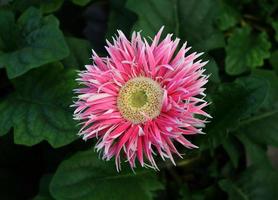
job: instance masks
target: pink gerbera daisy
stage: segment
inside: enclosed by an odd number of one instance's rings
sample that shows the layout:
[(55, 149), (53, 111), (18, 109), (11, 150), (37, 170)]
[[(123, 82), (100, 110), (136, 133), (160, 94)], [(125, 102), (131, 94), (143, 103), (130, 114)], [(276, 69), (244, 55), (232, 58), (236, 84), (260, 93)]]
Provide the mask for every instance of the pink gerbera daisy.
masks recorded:
[[(109, 160), (114, 157), (117, 169), (120, 170), (121, 164), (121, 158), (129, 162), (132, 169), (136, 166), (136, 159), (143, 166), (158, 169), (153, 155), (158, 155), (164, 160), (168, 157), (174, 164), (173, 153), (181, 157), (173, 142), (177, 142), (188, 148), (197, 148), (185, 136), (201, 133), (206, 121), (205, 117), (211, 117), (202, 110), (208, 103), (204, 99), (205, 95), (203, 86), (207, 83), (207, 78), (202, 67), (207, 63), (200, 60), (194, 62), (201, 54), (194, 53), (184, 56), (190, 47), (186, 48), (186, 43), (177, 51), (180, 39), (171, 40), (172, 34), (168, 34), (161, 42), (160, 39), (163, 27), (157, 34), (151, 42), (141, 37), (140, 32), (134, 32), (130, 42), (122, 32), (118, 30), (118, 36), (113, 40), (113, 44), (107, 42), (108, 57), (100, 57), (93, 51), (93, 64), (86, 66), (86, 70), (80, 72), (78, 80), (84, 87), (76, 90), (78, 98), (74, 105), (76, 109), (74, 113), (75, 119), (82, 121), (83, 126), (79, 133), (84, 139), (97, 138), (97, 143), (95, 147), (105, 160)], [(196, 118), (196, 114), (204, 117)]]

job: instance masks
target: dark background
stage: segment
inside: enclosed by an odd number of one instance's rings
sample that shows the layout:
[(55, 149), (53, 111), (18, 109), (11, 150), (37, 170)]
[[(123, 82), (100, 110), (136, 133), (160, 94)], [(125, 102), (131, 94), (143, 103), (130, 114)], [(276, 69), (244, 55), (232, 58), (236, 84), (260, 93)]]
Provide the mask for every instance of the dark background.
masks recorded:
[[(278, 199), (277, 149), (278, 143), (278, 0), (109, 0), (27, 0), (1, 0), (0, 8), (0, 199), (42, 199), (46, 200), (59, 199), (185, 199), (202, 200), (200, 199), (274, 200)], [(207, 134), (188, 138), (201, 148), (194, 150), (188, 150), (178, 147), (185, 155), (183, 160), (176, 158), (177, 166), (157, 160), (161, 169), (158, 173), (150, 169), (136, 169), (136, 175), (127, 166), (122, 172), (117, 173), (113, 161), (103, 163), (93, 151), (95, 140), (85, 142), (77, 137), (78, 127), (72, 119), (72, 89), (77, 87), (75, 80), (78, 70), (84, 69), (84, 64), (89, 64), (92, 48), (100, 55), (106, 56), (105, 47), (106, 37), (109, 41), (119, 28), (130, 38), (132, 30), (141, 31), (144, 36), (153, 36), (164, 24), (166, 33), (170, 33), (192, 46), (192, 51), (205, 52), (203, 60), (210, 60), (205, 72), (212, 75), (206, 89), (207, 99), (211, 104), (206, 110), (214, 117), (204, 130)]]

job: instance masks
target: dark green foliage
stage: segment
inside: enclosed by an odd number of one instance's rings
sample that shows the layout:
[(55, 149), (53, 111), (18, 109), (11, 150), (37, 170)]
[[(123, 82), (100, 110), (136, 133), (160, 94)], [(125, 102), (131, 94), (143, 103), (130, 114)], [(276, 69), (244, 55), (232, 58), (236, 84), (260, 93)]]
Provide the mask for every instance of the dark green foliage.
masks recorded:
[(65, 58), (62, 62), (63, 63), (65, 67), (70, 67), (74, 69), (82, 68), (85, 66), (83, 65), (89, 64), (92, 51), (91, 50), (92, 48), (90, 44), (87, 40), (71, 37), (66, 37), (66, 41), (70, 50), (70, 52), (69, 56)]
[(133, 28), (135, 30), (144, 30), (143, 35), (154, 35), (161, 26), (165, 25), (166, 32), (171, 32), (185, 40), (196, 49), (203, 50), (208, 50), (224, 46), (224, 38), (222, 33), (215, 26), (216, 20), (219, 13), (218, 4), (215, 4), (213, 0), (200, 0), (202, 1), (189, 0), (185, 1), (181, 0), (172, 0), (168, 1), (162, 0), (127, 0), (127, 7), (138, 15), (138, 19)]
[(121, 200), (121, 199), (132, 200), (150, 199), (154, 196), (153, 191), (164, 188), (158, 181), (155, 173), (149, 170), (137, 170), (136, 173), (132, 172), (130, 168), (125, 168), (119, 173), (115, 171), (115, 166), (113, 162), (109, 162), (101, 161), (96, 153), (91, 148), (89, 151), (77, 153), (72, 157), (62, 162), (53, 178), (50, 187), (50, 191), (54, 198), (59, 199), (102, 200), (110, 199)]
[[(71, 200), (118, 200), (149, 200), (153, 199), (192, 200), (228, 199), (233, 200), (278, 200), (278, 184), (277, 157), (269, 156), (269, 149), (278, 148), (278, 0), (90, 0), (32, 0), (28, 1), (14, 0), (0, 0), (0, 199)], [(134, 173), (124, 162), (122, 171), (117, 173), (114, 160), (106, 162), (99, 159), (99, 155), (94, 151), (95, 139), (85, 142), (77, 137), (79, 126), (72, 119), (73, 90), (76, 86), (77, 70), (83, 70), (85, 64), (91, 64), (91, 49), (94, 48), (101, 56), (106, 56), (103, 45), (105, 35), (109, 41), (119, 28), (129, 37), (133, 30), (142, 31), (142, 35), (151, 37), (164, 25), (164, 34), (173, 32), (173, 37), (179, 37), (182, 43), (187, 41), (194, 51), (206, 51), (201, 59), (210, 61), (205, 68), (210, 77), (206, 92), (206, 100), (212, 103), (207, 108), (207, 112), (213, 117), (203, 130), (207, 135), (188, 136), (188, 138), (201, 148), (193, 150), (177, 147), (184, 155), (184, 159), (176, 158), (177, 167), (156, 157), (160, 171), (156, 172), (151, 169), (136, 168)]]
[[(62, 59), (68, 55), (69, 51), (61, 31), (58, 29), (59, 24), (58, 20), (53, 16), (42, 17), (40, 11), (34, 8), (28, 8), (20, 17), (15, 25), (14, 16), (12, 13), (8, 15), (6, 13), (2, 18), (1, 16), (0, 26), (6, 26), (3, 33), (1, 30), (1, 36), (4, 46), (2, 50), (4, 52), (0, 56), (0, 66), (4, 66), (6, 68), (9, 78), (14, 78), (23, 74), (33, 68)], [(12, 34), (8, 41), (5, 37), (10, 33)], [(11, 46), (10, 47), (10, 42), (15, 45)], [(7, 19), (9, 23), (5, 23)]]
[(62, 65), (59, 62), (39, 68), (13, 81), (15, 89), (16, 91), (7, 96), (1, 105), (1, 122), (4, 126), (0, 128), (3, 135), (10, 127), (14, 127), (14, 139), (16, 144), (24, 144), (30, 146), (38, 143), (46, 139), (52, 146), (57, 147), (62, 146), (69, 143), (75, 139), (77, 130), (71, 116), (72, 111), (68, 108), (71, 103), (72, 91), (76, 85), (74, 81), (75, 77), (75, 70), (64, 70)]
[(40, 181), (39, 192), (39, 194), (32, 200), (52, 200), (55, 198), (52, 198), (50, 193), (49, 190), (49, 186), (53, 176), (49, 174), (47, 174), (43, 176)]
[(243, 173), (241, 175), (237, 180), (233, 181), (224, 179), (225, 180), (220, 180), (219, 184), (222, 189), (228, 193), (230, 200), (249, 200), (273, 199), (273, 200), (278, 198), (277, 192), (278, 188), (278, 172), (273, 170), (269, 170), (257, 168), (253, 166), (249, 168)]
[(206, 140), (206, 144), (200, 147), (202, 148), (206, 148), (209, 146), (216, 147), (228, 139), (228, 134), (236, 130), (241, 123), (242, 119), (248, 117), (257, 110), (259, 106), (263, 103), (266, 97), (268, 90), (268, 83), (263, 79), (252, 77), (246, 77), (238, 79), (233, 83), (228, 83), (220, 85), (218, 89), (213, 92), (212, 97), (212, 106), (215, 112), (211, 113), (214, 118), (208, 126), (208, 135), (204, 139)]
[(251, 68), (255, 68), (263, 65), (264, 58), (270, 58), (270, 52), (269, 52), (271, 45), (265, 32), (260, 33), (259, 35), (255, 35), (251, 34), (251, 30), (249, 27), (245, 27), (236, 30), (233, 34), (228, 40), (228, 44), (226, 49), (227, 56), (225, 62), (226, 66), (226, 72), (231, 75), (237, 75), (243, 73)]

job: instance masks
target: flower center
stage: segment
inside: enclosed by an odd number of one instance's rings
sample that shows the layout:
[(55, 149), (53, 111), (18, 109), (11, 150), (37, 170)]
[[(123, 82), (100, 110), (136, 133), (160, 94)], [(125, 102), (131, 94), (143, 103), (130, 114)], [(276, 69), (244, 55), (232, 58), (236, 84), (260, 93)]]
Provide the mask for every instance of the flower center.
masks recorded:
[(130, 80), (121, 88), (117, 101), (118, 108), (122, 116), (126, 119), (130, 121), (135, 124), (142, 123), (153, 118), (157, 117), (160, 113), (162, 105), (163, 91), (160, 85), (155, 81), (149, 78), (145, 77), (137, 77)]
[(130, 99), (131, 106), (138, 108), (142, 107), (143, 106), (147, 103), (147, 96), (145, 92), (146, 91), (140, 90), (142, 91), (135, 91), (135, 92), (131, 94)]

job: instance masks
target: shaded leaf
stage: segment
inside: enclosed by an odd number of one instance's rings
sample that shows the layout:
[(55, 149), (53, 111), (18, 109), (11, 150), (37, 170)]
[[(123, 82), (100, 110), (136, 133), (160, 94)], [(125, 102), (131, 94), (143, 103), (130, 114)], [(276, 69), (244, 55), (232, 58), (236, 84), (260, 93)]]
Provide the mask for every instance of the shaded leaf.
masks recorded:
[(205, 200), (205, 195), (203, 191), (201, 192), (202, 191), (198, 192), (194, 192), (193, 194), (192, 190), (191, 192), (187, 186), (183, 186), (181, 190), (180, 189), (181, 198), (182, 196), (181, 200)]
[(89, 150), (84, 152), (79, 152), (61, 164), (53, 178), (50, 187), (51, 194), (57, 199), (64, 200), (68, 199), (91, 200), (102, 200), (111, 199), (115, 200), (119, 199), (132, 200), (145, 200), (152, 199), (154, 191), (163, 188), (161, 184), (157, 180), (153, 171), (147, 170), (136, 170), (136, 175), (129, 168), (117, 173), (113, 162), (107, 162), (101, 161), (93, 150)]
[(12, 1), (14, 0), (1, 0), (0, 2), (0, 6), (3, 6), (8, 4)]
[(213, 0), (201, 0), (197, 1), (193, 0), (188, 0), (184, 1), (182, 0), (178, 0), (177, 11), (178, 19), (180, 20), (178, 29), (180, 30), (179, 36), (183, 39), (189, 42), (189, 44), (193, 46), (194, 49), (203, 50), (209, 50), (225, 46), (224, 45), (224, 37), (222, 33), (218, 29), (216, 26), (216, 22), (220, 12), (219, 7), (219, 3)]
[(78, 68), (76, 69), (82, 68), (87, 64), (91, 63), (90, 59), (92, 52), (92, 48), (89, 42), (89, 41), (82, 39), (71, 37), (66, 37), (66, 41), (69, 47), (70, 51), (70, 55), (62, 61), (65, 67)]
[(152, 36), (159, 30), (161, 26), (165, 25), (165, 32), (174, 33), (184, 41), (188, 41), (190, 45), (193, 45), (194, 49), (203, 50), (209, 50), (224, 46), (224, 38), (222, 34), (215, 26), (216, 21), (219, 13), (219, 4), (212, 0), (203, 0), (199, 1), (191, 0), (184, 1), (180, 0), (171, 1), (157, 0), (127, 0), (127, 7), (138, 15), (138, 20), (133, 28), (136, 30), (143, 30), (143, 35)]
[[(219, 73), (219, 69), (217, 64), (213, 58), (211, 57), (208, 58), (209, 61), (207, 65), (205, 66), (206, 72), (205, 70), (205, 74), (210, 75), (209, 80), (216, 83), (219, 83), (220, 81)], [(204, 60), (206, 60), (205, 58)]]
[(266, 151), (267, 149), (251, 140), (248, 137), (244, 132), (240, 132), (237, 136), (244, 145), (245, 149), (247, 153), (247, 157), (248, 165), (252, 165), (251, 164), (258, 166), (261, 166), (267, 168), (271, 168), (271, 165), (266, 154)]
[(273, 28), (275, 31), (275, 38), (278, 43), (278, 21), (277, 20), (275, 21), (273, 20), (271, 24)]
[(267, 144), (278, 147), (278, 139), (277, 135), (278, 129), (277, 120), (278, 122), (278, 109), (274, 110), (260, 113), (258, 113), (254, 116), (250, 118), (245, 121), (240, 125), (242, 126), (241, 131), (249, 135), (249, 137), (253, 139), (255, 141), (262, 144)]
[(237, 144), (234, 138), (230, 137), (228, 139), (224, 140), (223, 141), (223, 147), (229, 156), (232, 162), (233, 166), (233, 167), (237, 168), (239, 164), (240, 154), (241, 154), (240, 149), (239, 149)]
[(278, 78), (275, 73), (267, 70), (257, 70), (254, 72), (254, 76), (264, 78), (269, 81), (270, 87), (270, 91), (263, 105), (262, 110), (260, 110), (252, 116), (242, 121), (240, 125), (241, 127), (241, 132), (248, 135), (253, 140), (260, 144), (266, 144), (276, 146), (278, 146), (278, 136), (277, 138), (278, 126), (277, 122), (278, 120)]
[(52, 198), (50, 193), (49, 190), (49, 186), (53, 175), (48, 174), (46, 175), (45, 175), (41, 178), (40, 183), (39, 194), (34, 198), (32, 199), (35, 200), (54, 200), (54, 198)]
[(61, 7), (64, 2), (64, 0), (30, 0), (26, 1), (18, 0), (14, 0), (10, 3), (13, 9), (16, 10), (22, 11), (22, 12), (30, 7), (34, 6), (35, 7), (39, 8), (43, 13), (49, 13), (57, 11)]
[(222, 141), (227, 139), (229, 132), (236, 130), (241, 119), (245, 118), (256, 111), (263, 103), (268, 92), (268, 83), (264, 80), (260, 78), (252, 77), (247, 77), (239, 79), (234, 83), (224, 84), (220, 85), (219, 89), (212, 96), (212, 107), (215, 111), (212, 114), (213, 118), (212, 122), (208, 125), (207, 129), (208, 135), (204, 139), (205, 141), (202, 148), (206, 148), (209, 143), (213, 147), (215, 147), (222, 143)]
[(227, 73), (231, 75), (237, 75), (247, 71), (247, 70), (258, 67), (263, 65), (264, 59), (270, 57), (270, 51), (271, 44), (268, 40), (267, 33), (263, 32), (258, 35), (251, 33), (251, 30), (248, 26), (243, 28), (238, 28), (228, 40), (228, 44), (226, 48), (226, 53), (227, 55), (225, 59), (225, 68)]
[(220, 29), (224, 31), (236, 25), (238, 22), (240, 18), (240, 14), (238, 10), (236, 9), (235, 4), (234, 6), (230, 0), (221, 0), (220, 3), (220, 14), (218, 20), (218, 25)]
[(110, 11), (109, 15), (107, 31), (106, 36), (107, 37), (109, 41), (111, 37), (114, 36), (117, 30), (120, 30), (128, 36), (131, 31), (132, 27), (136, 20), (137, 19), (135, 14), (129, 10), (124, 7), (126, 2), (126, 0), (110, 0)]
[(43, 1), (41, 0), (40, 6), (41, 10), (45, 13), (50, 13), (56, 11), (60, 9), (64, 2), (64, 0), (59, 0)]
[(88, 4), (91, 0), (70, 0), (75, 4), (80, 6), (84, 6)]
[(251, 76), (247, 77), (243, 77), (239, 78), (234, 82), (242, 86), (248, 91), (245, 95), (249, 97), (247, 99), (249, 106), (245, 107), (245, 111), (242, 113), (241, 118), (243, 118), (247, 117), (251, 114), (258, 110), (266, 100), (270, 90), (270, 85), (268, 81), (261, 77), (253, 76)]
[(9, 131), (12, 126), (12, 120), (11, 122), (12, 117), (14, 114), (14, 108), (12, 108), (9, 104), (9, 102), (5, 100), (1, 100), (0, 103), (0, 135), (1, 136), (5, 135)]
[[(133, 28), (135, 31), (143, 30), (142, 34), (153, 37), (156, 32), (164, 25), (165, 25), (165, 31), (167, 32), (171, 32), (175, 31), (175, 29), (178, 23), (177, 20), (178, 20), (175, 15), (174, 10), (177, 5), (177, 2), (168, 1), (160, 0), (127, 0), (126, 7), (130, 10), (137, 14), (138, 18), (138, 20), (135, 24)], [(167, 12), (165, 12), (165, 9), (167, 9)], [(174, 33), (178, 34), (177, 32)]]
[(277, 50), (273, 52), (272, 53), (270, 58), (270, 62), (272, 66), (276, 72), (277, 76), (278, 74), (278, 50)]
[[(0, 12), (0, 25), (1, 29), (0, 34), (0, 50), (5, 51), (10, 51), (14, 48), (15, 48), (19, 45), (20, 37), (19, 30), (15, 23), (15, 18), (14, 13), (8, 10), (1, 9)], [(0, 63), (0, 68), (2, 64), (3, 66), (3, 63)], [(1, 58), (1, 53), (0, 56)]]

